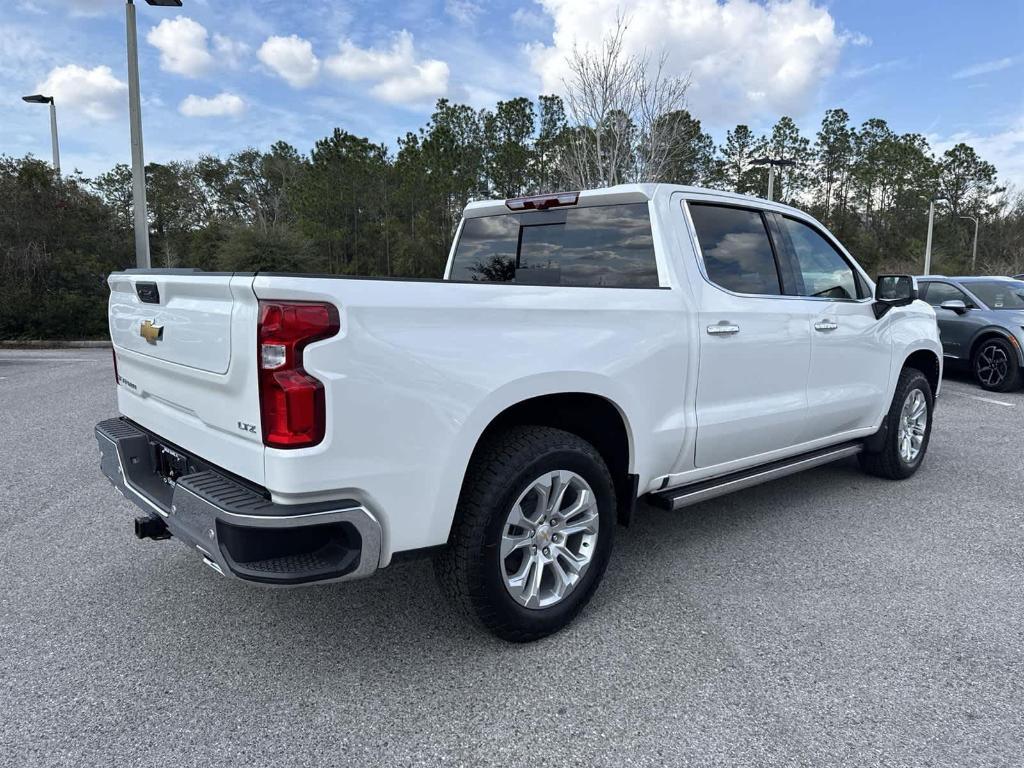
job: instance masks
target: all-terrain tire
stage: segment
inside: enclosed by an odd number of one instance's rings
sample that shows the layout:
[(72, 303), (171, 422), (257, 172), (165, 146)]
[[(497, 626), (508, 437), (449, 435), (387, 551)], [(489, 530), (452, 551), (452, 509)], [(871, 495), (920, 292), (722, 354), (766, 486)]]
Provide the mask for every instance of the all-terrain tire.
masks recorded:
[[(602, 457), (592, 445), (575, 434), (544, 426), (516, 426), (491, 437), (476, 451), (468, 469), (447, 547), (434, 557), (435, 571), (445, 594), (472, 619), (497, 636), (512, 642), (530, 642), (554, 633), (570, 623), (593, 596), (610, 558), (616, 521), (616, 502), (613, 480)], [(557, 603), (545, 608), (526, 607), (515, 600), (506, 586), (500, 553), (500, 542), (507, 529), (508, 516), (518, 500), (538, 477), (557, 471), (573, 472), (589, 484), (597, 504), (598, 530), (589, 564), (572, 590)]]
[[(895, 480), (910, 478), (918, 469), (926, 454), (931, 433), (934, 398), (931, 386), (926, 376), (917, 369), (908, 367), (902, 370), (897, 384), (892, 403), (883, 423), (884, 439), (878, 449), (866, 449), (857, 456), (861, 467), (868, 474)], [(913, 392), (919, 392), (923, 395), (926, 408), (927, 421), (918, 452), (911, 460), (907, 460), (900, 452), (901, 423), (906, 417), (904, 407)]]

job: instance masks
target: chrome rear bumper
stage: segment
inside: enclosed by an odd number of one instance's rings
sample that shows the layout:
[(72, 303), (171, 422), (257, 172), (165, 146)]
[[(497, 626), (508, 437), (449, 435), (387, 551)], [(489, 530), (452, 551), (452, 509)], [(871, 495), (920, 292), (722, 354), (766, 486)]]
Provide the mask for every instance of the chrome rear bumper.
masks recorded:
[[(124, 418), (103, 421), (95, 427), (102, 471), (120, 494), (163, 522), (169, 533), (197, 553), (210, 568), (225, 576), (267, 584), (288, 585), (342, 581), (369, 576), (379, 568), (382, 534), (379, 522), (365, 507), (352, 500), (296, 505), (277, 505), (257, 490), (215, 469), (200, 458), (169, 445)], [(165, 471), (168, 455), (175, 464), (169, 475)]]

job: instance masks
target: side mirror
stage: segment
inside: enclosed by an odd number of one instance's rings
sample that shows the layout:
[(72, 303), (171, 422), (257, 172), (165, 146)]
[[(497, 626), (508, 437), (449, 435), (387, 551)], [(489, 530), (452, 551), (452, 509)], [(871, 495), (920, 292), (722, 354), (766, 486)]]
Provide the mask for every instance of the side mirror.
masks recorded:
[(959, 315), (965, 314), (967, 312), (968, 308), (962, 300), (954, 299), (954, 300), (943, 301), (939, 308), (952, 311)]
[(876, 281), (875, 301), (872, 305), (876, 319), (881, 319), (892, 307), (907, 306), (918, 299), (918, 291), (916, 278), (909, 275), (879, 275)]

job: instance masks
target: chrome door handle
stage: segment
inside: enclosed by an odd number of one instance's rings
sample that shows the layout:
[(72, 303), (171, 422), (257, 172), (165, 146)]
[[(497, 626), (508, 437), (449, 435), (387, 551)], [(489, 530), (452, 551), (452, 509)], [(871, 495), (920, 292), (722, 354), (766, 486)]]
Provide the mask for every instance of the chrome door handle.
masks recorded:
[(740, 329), (738, 325), (730, 324), (725, 321), (723, 321), (718, 324), (708, 326), (706, 330), (709, 335), (733, 335), (739, 332)]
[(826, 320), (815, 322), (814, 327), (816, 331), (825, 332), (835, 330), (838, 328), (838, 324), (832, 321)]

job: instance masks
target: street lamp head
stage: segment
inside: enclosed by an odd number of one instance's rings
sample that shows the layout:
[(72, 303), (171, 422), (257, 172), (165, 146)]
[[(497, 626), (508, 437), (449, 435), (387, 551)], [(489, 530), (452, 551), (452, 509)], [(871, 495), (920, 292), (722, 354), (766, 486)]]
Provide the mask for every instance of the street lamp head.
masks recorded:
[(795, 160), (787, 159), (763, 157), (753, 159), (749, 162), (753, 165), (767, 165), (779, 167), (785, 167), (794, 166), (797, 164)]
[(35, 94), (33, 95), (27, 95), (22, 97), (24, 101), (29, 103), (48, 104), (53, 102), (53, 97), (40, 94)]
[(147, 4), (152, 6), (169, 7), (182, 7), (182, 0), (146, 0)]

